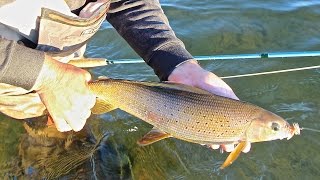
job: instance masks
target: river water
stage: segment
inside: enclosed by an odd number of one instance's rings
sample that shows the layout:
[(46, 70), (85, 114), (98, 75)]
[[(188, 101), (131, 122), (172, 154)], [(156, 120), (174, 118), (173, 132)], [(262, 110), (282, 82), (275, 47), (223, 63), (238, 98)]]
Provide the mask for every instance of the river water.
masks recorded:
[[(36, 179), (40, 177), (70, 179), (256, 179), (320, 179), (320, 133), (304, 130), (300, 136), (295, 136), (289, 140), (255, 143), (248, 154), (243, 154), (229, 167), (223, 171), (217, 170), (228, 154), (176, 139), (167, 139), (146, 147), (139, 147), (135, 142), (151, 129), (150, 125), (120, 110), (106, 114), (89, 118), (86, 128), (82, 134), (71, 134), (55, 141), (56, 136), (38, 138), (27, 131), (26, 124), (0, 115), (0, 168), (4, 177), (16, 177)], [(184, 0), (163, 0), (161, 3), (177, 36), (184, 42), (186, 47), (194, 56), (205, 55), (273, 52), (286, 51), (303, 51), (320, 50), (320, 0), (282, 0), (270, 1), (248, 0), (204, 0), (200, 1)], [(240, 99), (251, 102), (278, 114), (290, 123), (297, 122), (303, 127), (320, 129), (320, 69), (230, 79), (226, 80)], [(224, 76), (318, 65), (320, 61), (316, 56), (307, 58), (289, 58), (241, 60), (201, 61), (200, 64), (206, 69), (220, 76)], [(106, 21), (103, 26), (90, 42), (88, 46), (87, 57), (105, 57), (109, 59), (138, 58), (136, 54)], [(158, 81), (152, 69), (144, 64), (119, 65), (119, 64), (89, 70), (96, 76), (104, 75), (114, 78), (137, 80)], [(40, 126), (32, 120), (28, 120), (28, 126)], [(89, 149), (99, 144), (98, 150)], [(78, 154), (79, 156), (71, 158), (71, 154)], [(68, 165), (67, 171), (62, 169)], [(81, 161), (78, 157), (85, 157)]]

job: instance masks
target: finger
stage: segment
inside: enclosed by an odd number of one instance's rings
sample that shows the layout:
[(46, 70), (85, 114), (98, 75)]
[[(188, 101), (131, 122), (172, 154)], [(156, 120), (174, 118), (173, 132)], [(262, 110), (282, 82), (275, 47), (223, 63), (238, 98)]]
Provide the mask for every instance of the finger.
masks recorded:
[(247, 143), (246, 144), (246, 145), (242, 152), (247, 153), (250, 151), (251, 147), (251, 143), (249, 142)]
[(96, 98), (93, 94), (88, 94), (90, 95), (81, 96), (79, 99), (79, 96), (75, 96), (72, 101), (73, 103), (70, 110), (64, 112), (64, 116), (67, 122), (71, 127), (74, 131), (80, 131), (84, 126), (86, 122), (86, 121), (91, 114), (91, 108), (94, 106)]
[(234, 144), (229, 144), (225, 145), (221, 145), (221, 147), (224, 151), (228, 152), (232, 152), (234, 149)]
[(219, 149), (220, 147), (220, 145), (217, 145), (213, 144), (208, 146), (211, 148), (214, 149)]
[(106, 76), (100, 76), (99, 75), (98, 80), (103, 80), (110, 79)]
[(236, 100), (240, 100), (239, 99), (233, 92), (234, 91), (232, 91), (228, 93), (227, 97), (229, 97)]
[(73, 129), (70, 127), (70, 126), (63, 118), (51, 116), (53, 120), (58, 131), (63, 132), (69, 131)]
[(87, 96), (86, 100), (86, 104), (89, 109), (90, 109), (95, 105), (96, 101), (96, 96), (92, 94), (91, 94)]
[(81, 109), (78, 111), (73, 111), (66, 114), (66, 120), (71, 127), (74, 131), (80, 131), (84, 126), (88, 117), (91, 115), (91, 111), (89, 110), (81, 110)]
[(86, 72), (85, 75), (85, 80), (88, 82), (92, 79), (91, 74), (88, 72)]

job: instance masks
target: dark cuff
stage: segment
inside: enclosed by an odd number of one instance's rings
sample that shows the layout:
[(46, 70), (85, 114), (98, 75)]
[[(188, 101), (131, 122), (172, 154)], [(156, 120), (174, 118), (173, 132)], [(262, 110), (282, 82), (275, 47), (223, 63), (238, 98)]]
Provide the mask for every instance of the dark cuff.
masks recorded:
[(194, 58), (192, 56), (185, 48), (179, 44), (168, 44), (164, 46), (153, 52), (153, 54), (148, 62), (149, 65), (154, 69), (155, 73), (160, 79), (162, 81), (167, 81), (169, 76), (176, 67), (179, 64), (183, 62)]
[(44, 52), (39, 51), (19, 45), (13, 41), (7, 41), (6, 44), (2, 44), (0, 50), (4, 52), (0, 52), (1, 55), (4, 55), (4, 61), (1, 65), (0, 70), (0, 82), (24, 88), (24, 89), (29, 90), (32, 88), (39, 74), (43, 64), (44, 60)]

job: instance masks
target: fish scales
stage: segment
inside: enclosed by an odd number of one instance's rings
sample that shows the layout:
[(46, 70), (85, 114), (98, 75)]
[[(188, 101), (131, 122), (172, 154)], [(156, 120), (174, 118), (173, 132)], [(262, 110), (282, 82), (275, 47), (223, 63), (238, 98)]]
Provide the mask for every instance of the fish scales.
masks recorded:
[(149, 123), (165, 132), (170, 134), (174, 137), (193, 142), (202, 143), (211, 143), (220, 144), (230, 142), (236, 142), (245, 139), (245, 130), (249, 125), (253, 115), (261, 109), (248, 103), (232, 100), (218, 96), (204, 94), (200, 94), (188, 91), (182, 91), (166, 87), (154, 86), (148, 83), (144, 84), (137, 82), (122, 80), (118, 80), (106, 79), (108, 80), (92, 83), (96, 85), (91, 87), (92, 91), (99, 92), (96, 96), (106, 98), (109, 103)]

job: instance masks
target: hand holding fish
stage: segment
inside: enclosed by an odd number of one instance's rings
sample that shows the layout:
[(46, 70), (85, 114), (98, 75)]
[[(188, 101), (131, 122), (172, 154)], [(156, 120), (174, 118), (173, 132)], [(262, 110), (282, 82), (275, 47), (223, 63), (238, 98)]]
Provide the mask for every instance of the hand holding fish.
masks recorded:
[(59, 131), (69, 131), (71, 130), (78, 131), (82, 129), (87, 119), (91, 113), (90, 109), (94, 106), (95, 102), (95, 95), (90, 92), (88, 86), (87, 82), (91, 79), (91, 75), (86, 71), (71, 65), (65, 64), (52, 59), (46, 55), (44, 63), (39, 75), (33, 88), (39, 95), (43, 103), (46, 107), (56, 126)]
[[(210, 72), (205, 70), (194, 60), (190, 60), (178, 66), (171, 74), (167, 79), (172, 82), (184, 84), (196, 87), (207, 91), (214, 94), (238, 100), (239, 99), (234, 93), (232, 89), (220, 78), (214, 74)], [(234, 150), (234, 144), (226, 144), (224, 145), (207, 145), (213, 149), (217, 149), (221, 147), (223, 151), (230, 152)], [(245, 147), (242, 151), (246, 153), (250, 151), (251, 145), (250, 143), (247, 143)]]

